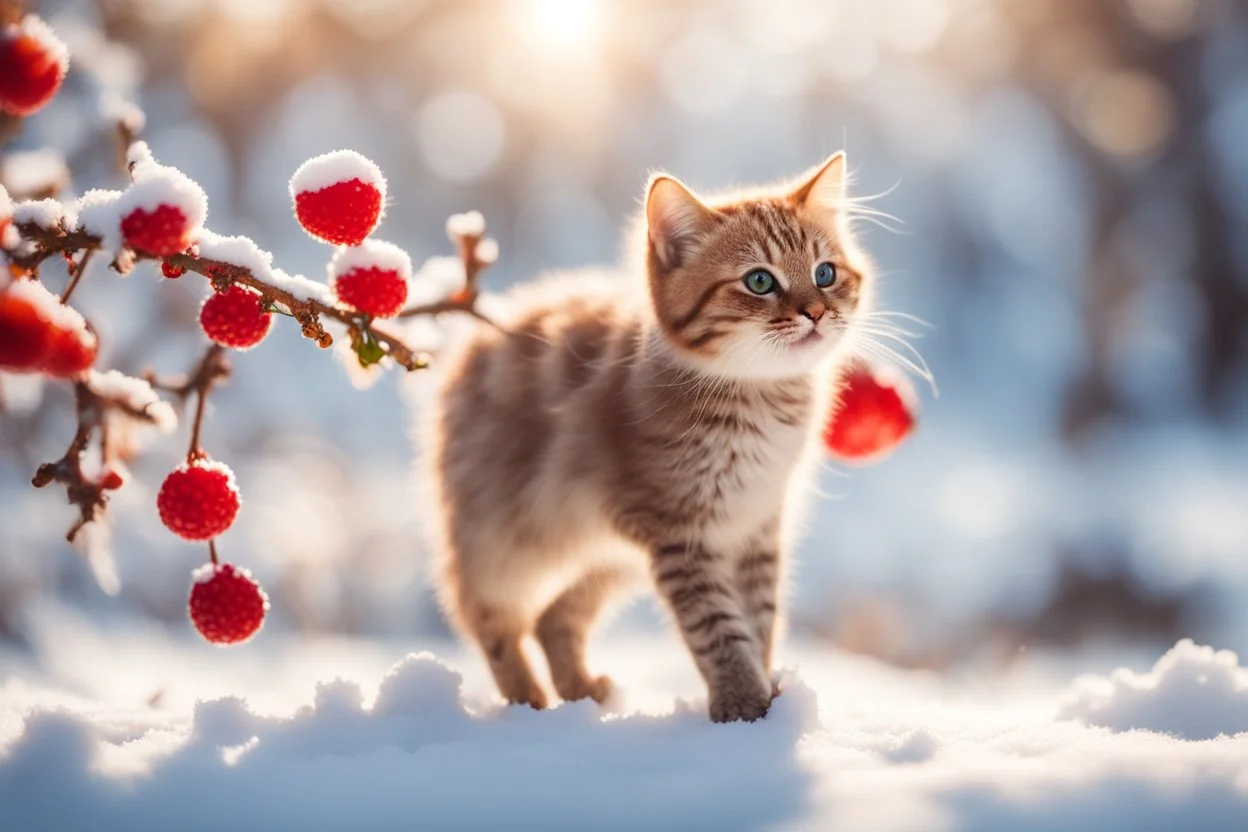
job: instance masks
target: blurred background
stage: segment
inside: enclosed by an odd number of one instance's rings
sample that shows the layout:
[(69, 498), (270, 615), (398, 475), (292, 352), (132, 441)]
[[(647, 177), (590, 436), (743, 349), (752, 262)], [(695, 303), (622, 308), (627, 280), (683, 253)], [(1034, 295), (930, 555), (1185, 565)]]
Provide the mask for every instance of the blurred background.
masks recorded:
[[(50, 190), (63, 197), (119, 183), (111, 127), (119, 98), (140, 104), (155, 155), (198, 180), (210, 195), (210, 228), (254, 237), (283, 268), (321, 278), (330, 251), (301, 233), (290, 212), (287, 178), (307, 156), (346, 146), (374, 158), (389, 178), (390, 207), (378, 235), (408, 248), (415, 261), (451, 252), (442, 224), (451, 212), (481, 209), (503, 252), (484, 283), (495, 291), (547, 269), (616, 262), (648, 172), (661, 167), (706, 190), (794, 175), (844, 146), (859, 194), (899, 220), (860, 228), (885, 277), (882, 305), (928, 321), (916, 343), (939, 383), (939, 398), (924, 386), (920, 431), (887, 461), (858, 471), (827, 465), (794, 575), (793, 635), (919, 668), (1006, 667), (1024, 651), (1149, 650), (1183, 637), (1248, 650), (1248, 7), (1236, 0), (360, 0), (69, 0), (31, 4), (68, 42), (74, 59), (65, 90), (6, 146), (0, 179), (16, 196)], [(307, 633), (391, 639), (418, 649), (451, 639), (428, 587), (406, 412), (396, 373), (359, 392), (340, 366), (281, 321), (262, 346), (236, 359), (233, 380), (214, 395), (204, 445), (237, 471), (245, 509), (221, 542), (223, 556), (254, 570), (275, 606), (260, 640)], [(8, 377), (0, 385), (0, 656), (37, 661), (51, 646), (48, 616), (80, 616), (92, 629), (138, 626), (199, 645), (184, 612), (189, 572), (206, 553), (167, 534), (155, 512), (154, 490), (185, 444), (182, 436), (154, 441), (113, 503), (112, 545), (77, 552), (61, 539), (75, 515), (59, 491), (28, 486), (37, 463), (59, 457), (73, 430), (69, 390)], [(102, 366), (173, 373), (187, 368), (203, 345), (194, 320), (207, 284), (194, 278), (162, 282), (148, 263), (123, 279), (96, 263), (75, 298), (103, 335)], [(652, 602), (641, 602), (612, 626), (623, 631), (658, 631), (664, 624)]]

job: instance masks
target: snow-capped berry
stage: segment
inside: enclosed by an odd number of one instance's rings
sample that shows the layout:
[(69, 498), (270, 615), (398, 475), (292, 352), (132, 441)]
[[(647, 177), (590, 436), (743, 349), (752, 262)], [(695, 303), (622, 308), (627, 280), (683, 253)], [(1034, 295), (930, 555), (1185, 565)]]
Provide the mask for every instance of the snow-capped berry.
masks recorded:
[(375, 240), (365, 240), (361, 245), (338, 249), (328, 267), (329, 278), (335, 294), (339, 300), (357, 310), (378, 317), (391, 317), (400, 312), (406, 301), (412, 268), (410, 258), (403, 250), (392, 244)]
[(30, 297), (22, 287), (32, 281), (20, 281), (0, 292), (0, 370), (32, 370), (48, 352), (56, 332), (38, 301)]
[(184, 464), (167, 475), (157, 495), (157, 506), (163, 524), (177, 535), (188, 540), (208, 540), (221, 534), (231, 526), (240, 508), (241, 500), (232, 471), (223, 463), (202, 458)]
[(121, 218), (121, 230), (124, 241), (130, 248), (148, 256), (164, 257), (185, 251), (199, 236), (207, 213), (207, 197), (199, 185), (177, 169), (161, 165), (155, 161), (145, 143), (136, 141), (127, 154), (133, 182), (116, 202), (117, 215)]
[(27, 15), (20, 23), (7, 26), (0, 34), (0, 110), (18, 116), (28, 116), (42, 107), (54, 96), (65, 76), (68, 66), (68, 49), (43, 20), (34, 15)]
[(196, 629), (208, 641), (220, 645), (236, 644), (247, 640), (261, 628), (269, 606), (268, 597), (248, 571), (229, 563), (208, 563), (194, 571), (188, 606), (190, 617)]
[(844, 386), (838, 397), (838, 404), (824, 429), (823, 438), (829, 452), (845, 461), (858, 462), (875, 461), (890, 452), (908, 436), (915, 426), (915, 409), (917, 394), (904, 376), (896, 373), (876, 372), (867, 367), (855, 365), (846, 372)]
[(231, 284), (224, 292), (214, 293), (203, 303), (200, 312), (200, 324), (207, 336), (214, 342), (223, 346), (241, 350), (253, 347), (267, 335), (272, 323), (272, 315), (264, 310), (260, 295), (254, 291), (238, 284)]
[(123, 238), (129, 247), (141, 253), (156, 256), (165, 256), (180, 253), (190, 244), (188, 219), (181, 210), (171, 205), (160, 204), (150, 212), (140, 208), (133, 209), (122, 218), (121, 227)]
[(94, 365), (98, 350), (98, 337), (86, 327), (66, 329), (56, 327), (48, 350), (39, 364), (39, 369), (47, 375), (56, 378), (69, 378), (77, 376), (87, 371)]
[(386, 182), (376, 164), (355, 151), (339, 150), (308, 159), (296, 170), (289, 185), (296, 216), (302, 227), (312, 236), (334, 245), (356, 245), (365, 239), (377, 225), (383, 213), (386, 193)]
[(161, 268), (162, 274), (165, 278), (172, 279), (180, 278), (185, 272), (184, 268), (174, 265), (167, 261), (162, 261)]

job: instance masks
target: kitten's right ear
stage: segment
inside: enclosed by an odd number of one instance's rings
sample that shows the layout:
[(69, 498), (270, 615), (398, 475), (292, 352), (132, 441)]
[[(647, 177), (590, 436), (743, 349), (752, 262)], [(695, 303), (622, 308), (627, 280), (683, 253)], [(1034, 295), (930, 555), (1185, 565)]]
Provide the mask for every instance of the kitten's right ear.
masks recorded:
[(651, 179), (647, 192), (646, 209), (648, 236), (659, 260), (666, 269), (676, 268), (687, 258), (701, 236), (710, 230), (715, 222), (715, 212), (706, 206), (678, 180), (666, 175), (659, 175)]

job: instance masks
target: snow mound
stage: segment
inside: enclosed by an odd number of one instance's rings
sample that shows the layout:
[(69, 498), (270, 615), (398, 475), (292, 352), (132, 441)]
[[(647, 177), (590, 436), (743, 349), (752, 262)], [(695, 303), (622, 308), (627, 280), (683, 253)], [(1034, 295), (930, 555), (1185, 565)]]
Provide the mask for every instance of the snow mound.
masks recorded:
[(386, 181), (379, 167), (369, 159), (356, 151), (348, 150), (337, 150), (308, 159), (292, 175), (289, 185), (292, 198), (298, 193), (318, 191), (335, 184), (357, 179), (378, 189), (384, 204), (386, 193)]
[(794, 747), (816, 725), (814, 693), (800, 684), (791, 684), (763, 723), (713, 726), (702, 712), (686, 708), (664, 717), (636, 716), (604, 719), (593, 704), (579, 703), (540, 713), (519, 707), (474, 714), (464, 702), (461, 676), (425, 653), (401, 660), (383, 680), (374, 704), (366, 709), (359, 686), (342, 680), (319, 684), (314, 702), (288, 718), (258, 717), (237, 697), (200, 703), (188, 728), (170, 725), (149, 713), (105, 718), (66, 710), (35, 709), (24, 718), (23, 732), (0, 762), (0, 802), (13, 829), (298, 829), (302, 830), (527, 829), (751, 828), (797, 818), (808, 779), (795, 765)]
[(341, 247), (337, 249), (328, 266), (328, 274), (331, 281), (356, 269), (364, 269), (375, 268), (380, 270), (397, 272), (405, 282), (410, 280), (412, 275), (412, 266), (410, 258), (404, 250), (394, 244), (367, 238), (357, 246)]
[(496, 262), (499, 255), (499, 244), (493, 237), (485, 237), (478, 242), (475, 251), (476, 258), (483, 264), (490, 265)]
[(99, 237), (104, 251), (115, 252), (121, 248), (119, 201), (123, 195), (121, 191), (94, 189), (84, 194), (79, 200), (74, 210), (74, 222), (69, 230), (80, 230)]
[(267, 281), (272, 278), (272, 254), (263, 250), (251, 239), (245, 236), (222, 236), (205, 229), (198, 238), (198, 254), (203, 258), (233, 265), (246, 269), (255, 277)]
[(147, 416), (161, 433), (172, 433), (177, 427), (177, 416), (171, 405), (159, 397), (150, 384), (143, 379), (125, 375), (116, 369), (103, 372), (92, 370), (85, 379), (86, 384), (96, 395), (122, 402), (127, 409)]
[(317, 301), (327, 306), (333, 306), (337, 301), (328, 285), (297, 274), (291, 275), (280, 269), (274, 267), (268, 277), (269, 283), (291, 294), (297, 300), (305, 302)]
[(453, 214), (446, 221), (446, 233), (452, 242), (456, 242), (464, 236), (479, 237), (484, 234), (486, 225), (484, 217), (481, 212), (473, 210), (468, 212)]
[(1076, 680), (1069, 698), (1062, 708), (1061, 715), (1119, 731), (1141, 729), (1165, 733), (1189, 740), (1205, 739), (1248, 731), (1248, 669), (1242, 668), (1234, 652), (1196, 645), (1191, 639), (1183, 639), (1160, 658), (1149, 672), (1137, 673), (1127, 668), (1119, 668), (1108, 676), (1086, 676)]
[(22, 298), (33, 306), (44, 321), (59, 330), (78, 334), (80, 338), (88, 335), (87, 322), (79, 312), (66, 304), (62, 304), (58, 296), (50, 291), (38, 280), (16, 280), (6, 289), (11, 295)]
[(64, 216), (64, 206), (55, 199), (46, 198), (38, 200), (24, 200), (13, 205), (13, 222), (17, 225), (32, 224), (45, 229), (53, 229), (59, 226)]
[(43, 194), (55, 194), (64, 188), (70, 181), (70, 172), (62, 152), (52, 148), (41, 148), (34, 150), (11, 152), (0, 164), (0, 179), (16, 194), (27, 196)]

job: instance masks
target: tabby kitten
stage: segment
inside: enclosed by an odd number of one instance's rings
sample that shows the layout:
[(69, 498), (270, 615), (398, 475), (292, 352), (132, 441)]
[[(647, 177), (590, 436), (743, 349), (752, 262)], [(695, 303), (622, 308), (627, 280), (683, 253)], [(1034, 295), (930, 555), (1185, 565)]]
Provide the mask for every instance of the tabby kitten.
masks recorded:
[(790, 187), (705, 203), (669, 175), (653, 176), (646, 195), (643, 282), (576, 280), (548, 282), (515, 293), (515, 315), (500, 329), (481, 327), (446, 364), (427, 446), (443, 559), (440, 577), (444, 603), (457, 627), (480, 643), (503, 697), (541, 709), (548, 701), (520, 646), (533, 634), (548, 660), (554, 690), (565, 700), (608, 698), (612, 683), (586, 669), (586, 644), (591, 627), (617, 591), (649, 576), (668, 606), (709, 689), (709, 713), (714, 721), (755, 720), (766, 714), (774, 694), (770, 674), (781, 600), (779, 590), (797, 504), (807, 489), (813, 436), (827, 410), (836, 363), (848, 356), (856, 323), (869, 305), (872, 270), (850, 235), (845, 209), (845, 158), (838, 153)]

